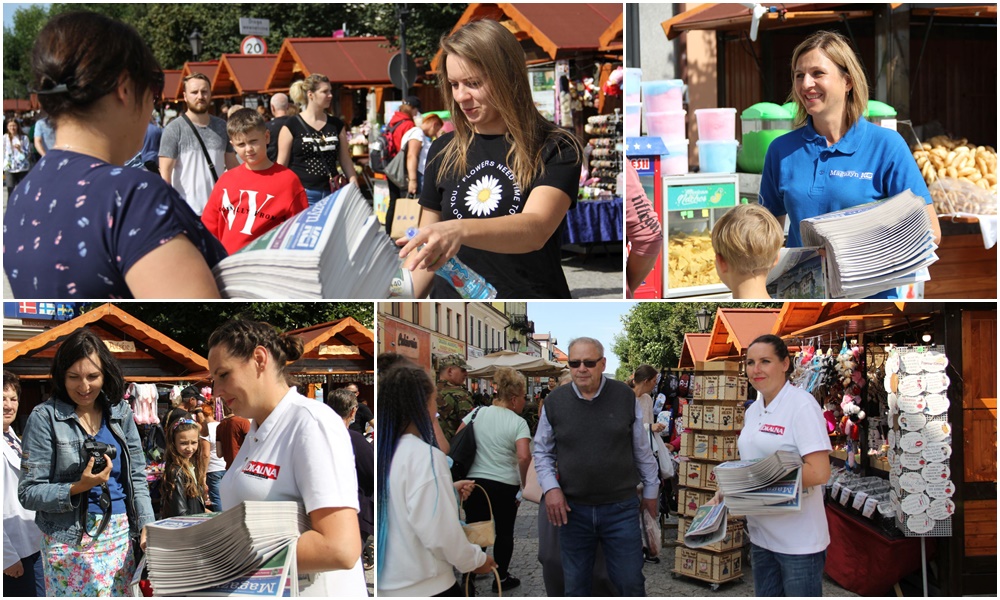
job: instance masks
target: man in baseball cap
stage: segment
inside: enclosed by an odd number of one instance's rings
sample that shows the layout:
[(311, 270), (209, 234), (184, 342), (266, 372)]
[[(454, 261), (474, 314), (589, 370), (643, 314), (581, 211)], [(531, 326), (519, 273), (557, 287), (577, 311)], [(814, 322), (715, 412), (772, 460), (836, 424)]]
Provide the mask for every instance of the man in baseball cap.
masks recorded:
[(473, 408), (473, 401), (471, 395), (465, 386), (468, 366), (464, 359), (461, 355), (454, 354), (443, 357), (438, 360), (438, 415), (442, 430), (449, 441), (454, 436), (462, 420)]

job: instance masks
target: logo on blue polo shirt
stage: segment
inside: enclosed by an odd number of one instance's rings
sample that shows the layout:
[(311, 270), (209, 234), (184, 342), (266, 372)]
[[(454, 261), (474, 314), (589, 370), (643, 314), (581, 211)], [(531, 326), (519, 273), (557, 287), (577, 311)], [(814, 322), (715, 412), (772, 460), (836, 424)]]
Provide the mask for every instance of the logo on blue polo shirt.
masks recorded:
[(848, 171), (832, 169), (829, 171), (830, 177), (837, 177), (852, 178), (862, 180), (873, 180), (873, 172), (866, 172)]

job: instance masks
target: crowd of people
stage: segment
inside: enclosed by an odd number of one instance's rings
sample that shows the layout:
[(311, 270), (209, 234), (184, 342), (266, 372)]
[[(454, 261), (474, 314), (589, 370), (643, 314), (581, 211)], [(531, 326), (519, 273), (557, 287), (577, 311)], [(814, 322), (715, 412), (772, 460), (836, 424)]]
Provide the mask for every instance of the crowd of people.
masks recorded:
[[(304, 397), (291, 382), (285, 366), (301, 357), (302, 340), (279, 332), (266, 324), (237, 318), (215, 329), (209, 341), (209, 368), (213, 383), (210, 401), (200, 389), (190, 385), (174, 397), (174, 405), (159, 417), (165, 447), (152, 451), (166, 458), (160, 482), (148, 483), (151, 432), (140, 433), (121, 365), (96, 333), (85, 327), (69, 335), (58, 347), (51, 366), (52, 395), (32, 410), (19, 437), (14, 430), (21, 387), (17, 376), (4, 370), (4, 595), (31, 596), (87, 596), (126, 595), (146, 543), (146, 526), (156, 519), (221, 511), (248, 500), (295, 501), (302, 505), (312, 525), (296, 542), (300, 591), (323, 596), (363, 596), (367, 593), (361, 558), (362, 547), (373, 532), (374, 490), (373, 446), (364, 433), (374, 426), (370, 409), (358, 424), (359, 404), (356, 384), (331, 392), (323, 403)], [(261, 479), (249, 465), (273, 465), (275, 477)], [(215, 405), (222, 404), (226, 418), (215, 421)]]

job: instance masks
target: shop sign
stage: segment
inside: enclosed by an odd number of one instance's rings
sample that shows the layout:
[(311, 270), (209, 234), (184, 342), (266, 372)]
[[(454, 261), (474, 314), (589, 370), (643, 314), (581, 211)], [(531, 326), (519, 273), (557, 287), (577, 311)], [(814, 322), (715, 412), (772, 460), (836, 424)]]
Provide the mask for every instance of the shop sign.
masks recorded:
[(465, 346), (460, 342), (446, 338), (434, 336), (432, 339), (432, 353), (435, 355), (448, 355), (457, 354), (465, 357)]
[(468, 347), (468, 359), (479, 358), (483, 357), (485, 354), (483, 350), (477, 347)]
[(358, 355), (359, 353), (357, 346), (351, 345), (327, 344), (320, 344), (318, 351), (319, 356), (345, 356)]
[(135, 344), (130, 341), (106, 340), (103, 342), (110, 352), (115, 353), (128, 353), (136, 351)]
[(737, 193), (736, 186), (731, 183), (721, 184), (679, 185), (667, 187), (667, 211), (709, 209), (733, 207), (737, 205)]

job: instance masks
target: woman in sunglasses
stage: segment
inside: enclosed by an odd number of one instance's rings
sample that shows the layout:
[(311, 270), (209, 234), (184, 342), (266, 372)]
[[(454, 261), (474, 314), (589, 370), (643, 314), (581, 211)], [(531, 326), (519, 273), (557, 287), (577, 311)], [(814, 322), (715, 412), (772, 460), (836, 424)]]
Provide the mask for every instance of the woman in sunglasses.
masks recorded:
[(210, 268), (227, 255), (223, 247), (204, 227), (179, 194), (154, 173), (121, 167), (141, 148), (149, 117), (164, 85), (163, 74), (153, 54), (133, 27), (92, 12), (71, 12), (52, 18), (38, 35), (31, 56), (34, 92), (56, 128), (56, 144), (10, 195), (4, 220), (4, 266), (15, 297), (74, 298), (219, 297)]

